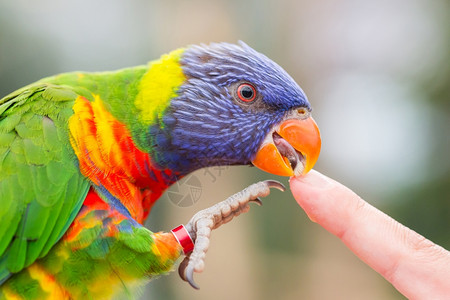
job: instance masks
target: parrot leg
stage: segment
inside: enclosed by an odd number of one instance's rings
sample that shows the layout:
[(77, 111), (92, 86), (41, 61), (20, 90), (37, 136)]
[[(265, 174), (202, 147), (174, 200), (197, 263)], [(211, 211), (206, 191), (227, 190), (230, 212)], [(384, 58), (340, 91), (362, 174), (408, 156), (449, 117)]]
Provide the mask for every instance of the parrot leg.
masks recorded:
[(204, 260), (209, 247), (211, 231), (232, 220), (234, 217), (246, 212), (250, 209), (249, 204), (252, 202), (258, 205), (262, 205), (261, 197), (267, 196), (270, 192), (270, 188), (275, 188), (285, 192), (285, 186), (277, 181), (267, 180), (253, 184), (241, 191), (233, 195), (227, 199), (211, 207), (198, 212), (192, 218), (185, 227), (194, 242), (194, 250), (186, 256), (179, 267), (179, 274), (182, 279), (188, 282), (194, 289), (199, 289), (193, 278), (194, 272), (202, 272), (204, 268)]

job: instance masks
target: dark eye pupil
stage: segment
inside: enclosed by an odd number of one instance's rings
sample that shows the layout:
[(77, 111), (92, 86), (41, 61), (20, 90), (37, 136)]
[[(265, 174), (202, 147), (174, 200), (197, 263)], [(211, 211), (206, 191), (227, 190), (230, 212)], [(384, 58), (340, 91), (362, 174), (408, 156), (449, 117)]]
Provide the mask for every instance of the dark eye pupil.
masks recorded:
[(241, 94), (244, 98), (249, 99), (253, 97), (253, 92), (252, 88), (248, 86), (243, 86), (241, 90)]

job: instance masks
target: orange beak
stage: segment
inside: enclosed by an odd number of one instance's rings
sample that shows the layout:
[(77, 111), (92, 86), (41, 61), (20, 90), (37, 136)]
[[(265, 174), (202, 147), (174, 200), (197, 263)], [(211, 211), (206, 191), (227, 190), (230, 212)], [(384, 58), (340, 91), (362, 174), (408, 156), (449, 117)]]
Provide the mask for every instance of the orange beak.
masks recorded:
[(285, 120), (275, 132), (271, 132), (269, 138), (268, 136), (258, 151), (254, 160), (252, 160), (253, 165), (265, 171), (276, 175), (287, 176), (297, 176), (304, 175), (312, 169), (316, 162), (319, 156), (321, 145), (321, 139), (318, 127), (314, 120), (310, 116), (306, 119), (291, 119)]

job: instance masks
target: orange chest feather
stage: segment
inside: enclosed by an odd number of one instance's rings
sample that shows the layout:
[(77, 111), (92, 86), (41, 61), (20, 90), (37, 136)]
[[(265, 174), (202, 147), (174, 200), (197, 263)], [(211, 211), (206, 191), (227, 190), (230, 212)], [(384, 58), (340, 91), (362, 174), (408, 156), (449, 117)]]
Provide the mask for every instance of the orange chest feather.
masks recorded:
[(73, 109), (75, 114), (69, 119), (69, 127), (71, 135), (71, 144), (78, 159), (81, 173), (89, 179), (93, 184), (106, 190), (126, 207), (130, 214), (137, 222), (142, 223), (147, 216), (153, 204), (169, 185), (161, 178), (165, 175), (173, 175), (170, 170), (159, 170), (153, 165), (149, 155), (139, 150), (134, 143), (127, 127), (112, 116), (105, 108), (99, 96), (94, 96), (95, 101), (91, 102), (81, 96), (76, 99)]

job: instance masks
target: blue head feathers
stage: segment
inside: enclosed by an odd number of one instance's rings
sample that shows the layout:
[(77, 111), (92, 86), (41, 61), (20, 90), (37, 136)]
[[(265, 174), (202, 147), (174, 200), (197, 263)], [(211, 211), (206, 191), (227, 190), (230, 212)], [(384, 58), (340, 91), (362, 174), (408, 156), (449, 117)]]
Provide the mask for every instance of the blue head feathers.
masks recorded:
[(265, 56), (257, 52), (240, 41), (239, 45), (220, 43), (188, 47), (183, 54), (180, 62), (187, 79), (177, 92), (178, 96), (172, 100), (162, 119), (150, 128), (151, 144), (153, 151), (153, 159), (161, 166), (184, 174), (206, 166), (223, 165), (250, 164), (263, 140), (272, 127), (281, 121), (290, 110), (302, 108), (310, 111), (310, 105), (303, 91), (283, 69)]

